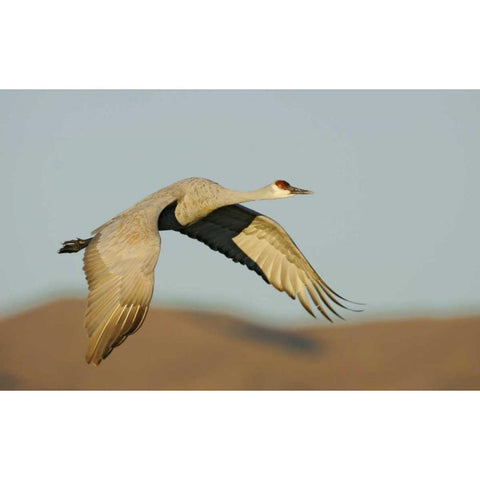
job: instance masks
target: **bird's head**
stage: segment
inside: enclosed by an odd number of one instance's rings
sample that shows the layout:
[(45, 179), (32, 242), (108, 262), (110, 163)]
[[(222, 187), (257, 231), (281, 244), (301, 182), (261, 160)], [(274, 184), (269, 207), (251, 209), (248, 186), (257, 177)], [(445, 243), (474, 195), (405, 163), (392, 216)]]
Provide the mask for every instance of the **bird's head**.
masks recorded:
[(311, 194), (314, 192), (312, 191), (298, 188), (291, 185), (285, 180), (275, 180), (270, 186), (274, 194), (275, 198), (281, 198), (288, 197), (300, 194)]

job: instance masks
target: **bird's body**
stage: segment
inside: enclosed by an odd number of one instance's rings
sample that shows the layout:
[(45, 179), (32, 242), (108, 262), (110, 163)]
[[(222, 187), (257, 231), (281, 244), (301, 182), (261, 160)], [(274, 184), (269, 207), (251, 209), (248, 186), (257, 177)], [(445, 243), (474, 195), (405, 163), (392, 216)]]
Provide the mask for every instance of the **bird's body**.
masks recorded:
[(65, 242), (59, 253), (74, 252), (86, 247), (84, 265), (89, 291), (85, 325), (89, 338), (86, 360), (98, 365), (111, 351), (139, 328), (145, 319), (153, 293), (154, 271), (160, 251), (159, 230), (174, 230), (199, 240), (232, 259), (245, 265), (281, 291), (285, 291), (292, 299), (298, 297), (305, 309), (314, 315), (307, 298), (306, 291), (319, 310), (330, 320), (324, 307), (339, 316), (330, 305), (330, 301), (345, 308), (339, 300), (346, 300), (337, 294), (320, 278), (282, 227), (271, 219), (238, 204), (247, 201), (282, 198), (312, 192), (291, 187), (286, 181), (277, 181), (253, 192), (238, 192), (227, 189), (212, 181), (201, 178), (189, 178), (175, 183), (156, 192), (126, 210), (93, 231), (93, 237), (86, 240), (79, 239)]

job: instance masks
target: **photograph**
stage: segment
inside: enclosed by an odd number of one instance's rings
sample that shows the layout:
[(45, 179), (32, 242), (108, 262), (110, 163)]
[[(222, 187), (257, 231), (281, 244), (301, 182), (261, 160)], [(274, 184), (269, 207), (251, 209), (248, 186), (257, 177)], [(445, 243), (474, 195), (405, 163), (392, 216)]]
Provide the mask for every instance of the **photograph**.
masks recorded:
[(0, 333), (0, 389), (7, 390), (480, 390), (480, 322), (478, 237), (480, 91), (473, 90), (156, 90), (1, 90), (1, 115), (3, 248)]
[(480, 427), (480, 271), (478, 210), (480, 203), (480, 91), (478, 7), (473, 2), (271, 1), (82, 2), (26, 1), (2, 5), (0, 99), (0, 198), (2, 259), (0, 271), (0, 391), (2, 476), (11, 480), (30, 478), (69, 480), (124, 479), (332, 480), (479, 479), (478, 434)]

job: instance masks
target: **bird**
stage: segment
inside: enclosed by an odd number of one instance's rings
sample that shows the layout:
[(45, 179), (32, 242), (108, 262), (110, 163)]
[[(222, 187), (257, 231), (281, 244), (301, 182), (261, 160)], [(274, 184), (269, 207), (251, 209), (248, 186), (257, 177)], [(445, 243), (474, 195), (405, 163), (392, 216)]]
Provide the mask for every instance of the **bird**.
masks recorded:
[(334, 291), (317, 273), (285, 230), (273, 219), (239, 204), (252, 201), (286, 198), (314, 193), (312, 191), (294, 187), (284, 180), (277, 180), (266, 186), (252, 191), (233, 191), (207, 178), (191, 177), (169, 185), (148, 196), (92, 231), (92, 237), (65, 241), (57, 253), (73, 253), (85, 249), (83, 266), (89, 290), (84, 325), (89, 338), (85, 360), (98, 366), (111, 352), (141, 327), (147, 315), (154, 289), (154, 271), (160, 252), (161, 240), (159, 231), (172, 230), (204, 243), (212, 249), (255, 272), (278, 290), (298, 299), (308, 313), (315, 317), (308, 296), (322, 315), (332, 323), (331, 314), (343, 318), (331, 304), (353, 311), (363, 311), (346, 306), (344, 302), (363, 305), (346, 299)]

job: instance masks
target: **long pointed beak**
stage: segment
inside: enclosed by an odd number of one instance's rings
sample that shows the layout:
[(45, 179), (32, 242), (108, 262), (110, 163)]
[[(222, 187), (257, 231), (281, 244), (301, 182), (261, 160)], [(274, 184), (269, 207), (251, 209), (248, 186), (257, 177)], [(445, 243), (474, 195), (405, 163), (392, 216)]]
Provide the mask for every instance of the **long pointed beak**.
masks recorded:
[(297, 188), (298, 187), (289, 186), (288, 189), (292, 194), (311, 194), (315, 193), (313, 191)]

